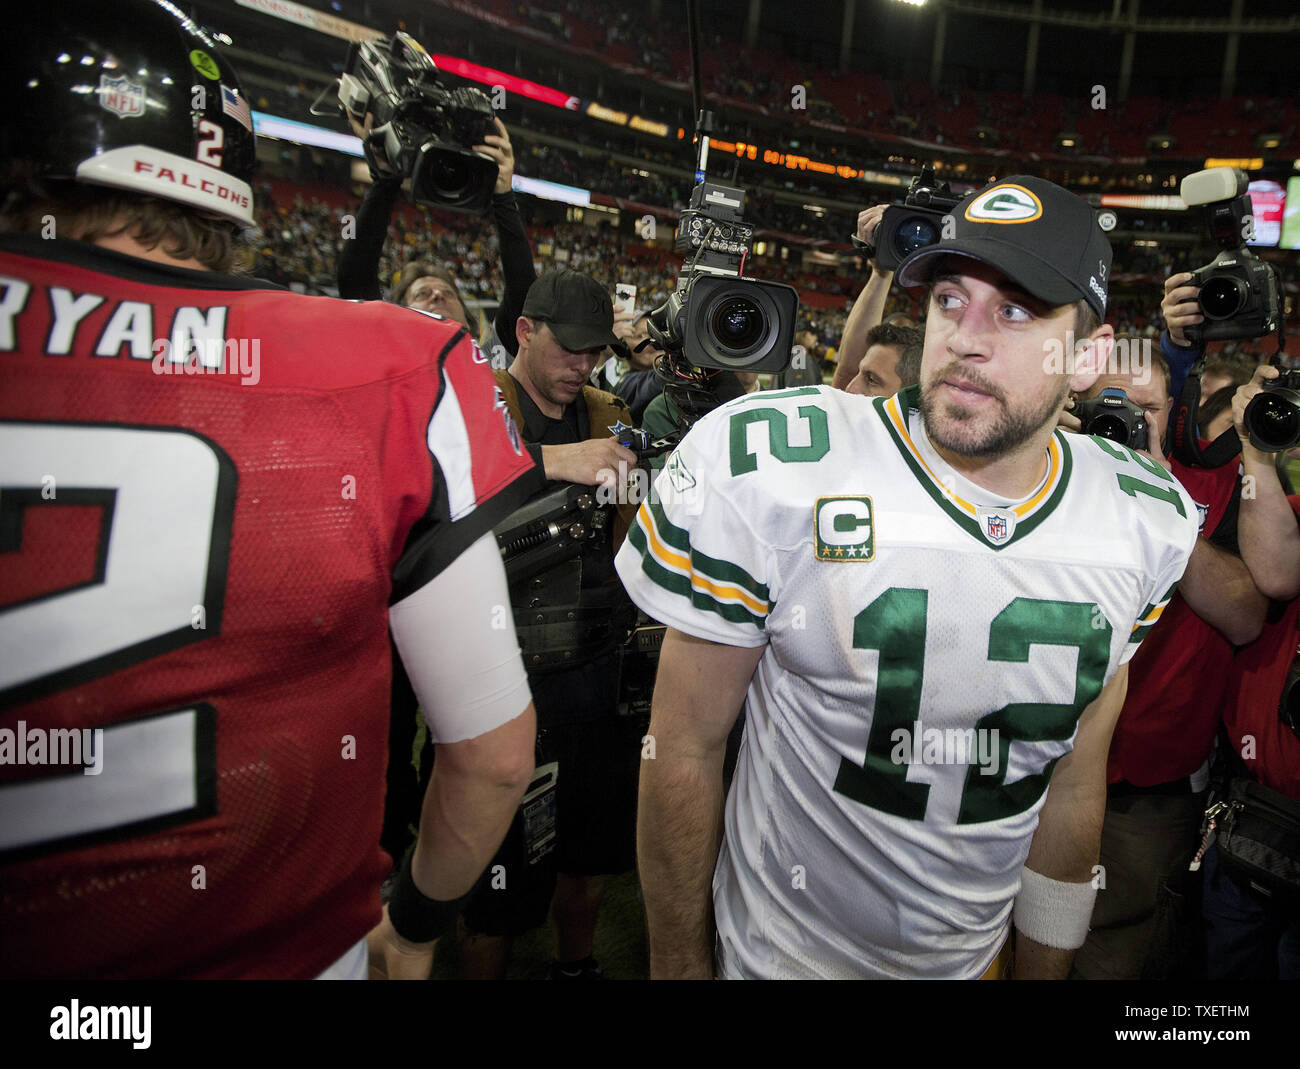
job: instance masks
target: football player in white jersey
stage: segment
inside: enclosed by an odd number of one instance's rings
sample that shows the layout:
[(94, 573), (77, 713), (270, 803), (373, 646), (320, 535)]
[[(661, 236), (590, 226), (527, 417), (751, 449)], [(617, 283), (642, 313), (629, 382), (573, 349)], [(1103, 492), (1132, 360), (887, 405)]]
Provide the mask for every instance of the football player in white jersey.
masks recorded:
[[(673, 455), (616, 561), (628, 591), (647, 613), (668, 625), (652, 708), (653, 759), (642, 762), (638, 839), (654, 977), (972, 977), (1006, 975), (1012, 926), (1017, 977), (1065, 977), (1091, 916), (1110, 735), (1124, 698), (1127, 662), (1171, 595), (1196, 539), (1196, 511), (1183, 489), (1154, 460), (1102, 440), (1055, 430), (1069, 389), (1085, 389), (1108, 363), (1115, 338), (1103, 320), (1111, 250), (1085, 202), (1039, 178), (1013, 176), (970, 196), (954, 210), (956, 236), (918, 252), (900, 267), (899, 283), (931, 287), (920, 384), (889, 398), (865, 398), (816, 387), (739, 397), (698, 422)], [(744, 703), (747, 731), (723, 819), (722, 766), (726, 739)]]

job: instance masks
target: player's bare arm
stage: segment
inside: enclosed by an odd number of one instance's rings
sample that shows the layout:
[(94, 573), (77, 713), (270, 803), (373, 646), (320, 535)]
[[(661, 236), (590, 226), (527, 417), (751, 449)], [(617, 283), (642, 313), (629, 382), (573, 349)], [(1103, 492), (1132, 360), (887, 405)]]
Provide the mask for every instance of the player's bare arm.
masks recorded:
[(639, 789), (637, 852), (648, 923), (652, 978), (708, 979), (713, 976), (713, 938), (711, 882), (722, 833), (722, 769), (727, 737), (741, 709), (747, 689), (764, 649), (720, 645), (669, 628), (663, 642), (653, 700), (650, 733), (655, 742), (654, 759), (643, 761)]
[[(531, 702), (518, 717), (478, 738), (437, 746), (433, 775), (424, 797), (419, 832), (411, 863), (411, 874), (417, 889), (427, 898), (444, 903), (459, 900), (471, 890), (502, 840), (530, 778), (536, 725)], [(435, 941), (415, 944), (396, 933), (385, 906), (382, 923), (369, 934), (372, 978), (403, 979), (427, 979), (432, 965)]]
[[(492, 627), (495, 609), (509, 601), (505, 575), (493, 538), (484, 535), (435, 578), (394, 606), (389, 616), (393, 635), (436, 746), (434, 770), (423, 801), (419, 833), (410, 863), (406, 902), (415, 904), (393, 923), (386, 907), (381, 925), (369, 934), (373, 974), (416, 979), (428, 977), (435, 936), (419, 937), (453, 920), (460, 899), (470, 891), (504, 837), (532, 774), (536, 725), (513, 626)], [(404, 868), (397, 879), (400, 886), (408, 875)], [(401, 918), (413, 915), (414, 929)], [(457, 605), (457, 613), (447, 613), (446, 605)]]
[(1238, 525), (1238, 537), (1241, 556), (1262, 595), (1280, 600), (1288, 600), (1300, 593), (1300, 528), (1277, 476), (1274, 454), (1261, 451), (1251, 443), (1244, 426), (1244, 412), (1251, 399), (1261, 391), (1263, 382), (1277, 377), (1277, 369), (1265, 365), (1256, 369), (1251, 381), (1237, 390), (1232, 402), (1234, 426), (1241, 440), (1243, 472), (1243, 490)]
[[(1069, 885), (1090, 884), (1100, 853), (1101, 832), (1106, 800), (1106, 766), (1112, 732), (1121, 711), (1127, 689), (1128, 667), (1123, 665), (1081, 716), (1073, 750), (1057, 763), (1025, 866), (1046, 879)], [(1017, 979), (1065, 979), (1078, 948), (1063, 949), (1046, 945), (1016, 931), (1015, 975)]]

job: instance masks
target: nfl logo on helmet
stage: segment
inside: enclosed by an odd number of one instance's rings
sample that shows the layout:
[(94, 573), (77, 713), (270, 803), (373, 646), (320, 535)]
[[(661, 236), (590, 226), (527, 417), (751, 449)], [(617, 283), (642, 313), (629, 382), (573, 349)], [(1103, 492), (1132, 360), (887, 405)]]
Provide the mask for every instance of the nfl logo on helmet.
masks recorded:
[(101, 75), (98, 93), (100, 104), (103, 108), (116, 114), (122, 118), (143, 116), (145, 109), (145, 86), (133, 82), (125, 75), (115, 78)]

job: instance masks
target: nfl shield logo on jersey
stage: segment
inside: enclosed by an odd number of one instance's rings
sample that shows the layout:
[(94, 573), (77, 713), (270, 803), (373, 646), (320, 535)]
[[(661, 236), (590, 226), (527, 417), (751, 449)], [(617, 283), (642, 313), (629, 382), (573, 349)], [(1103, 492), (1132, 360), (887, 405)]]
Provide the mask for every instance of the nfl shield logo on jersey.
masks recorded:
[(874, 528), (872, 500), (867, 496), (819, 498), (814, 509), (814, 542), (816, 559), (824, 561), (868, 561), (874, 559)]
[(992, 545), (1001, 545), (1007, 542), (1014, 532), (1017, 518), (1014, 512), (1007, 510), (993, 510), (979, 509), (979, 513), (982, 533)]
[(142, 116), (145, 111), (145, 89), (143, 85), (133, 82), (126, 75), (116, 78), (111, 78), (102, 73), (97, 91), (101, 107), (116, 114), (121, 118)]
[(1193, 503), (1196, 508), (1198, 516), (1198, 532), (1203, 530), (1205, 524), (1208, 518), (1209, 506), (1201, 503), (1194, 500)]

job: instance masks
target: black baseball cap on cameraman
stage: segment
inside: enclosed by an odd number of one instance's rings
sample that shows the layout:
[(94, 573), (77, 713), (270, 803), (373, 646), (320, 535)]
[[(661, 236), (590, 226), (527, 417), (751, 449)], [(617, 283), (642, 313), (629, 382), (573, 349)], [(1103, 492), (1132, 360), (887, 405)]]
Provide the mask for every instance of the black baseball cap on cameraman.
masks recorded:
[(613, 332), (613, 306), (609, 293), (594, 279), (580, 272), (568, 269), (541, 273), (530, 287), (521, 312), (522, 316), (547, 324), (561, 345), (571, 352), (583, 352), (620, 344)]

